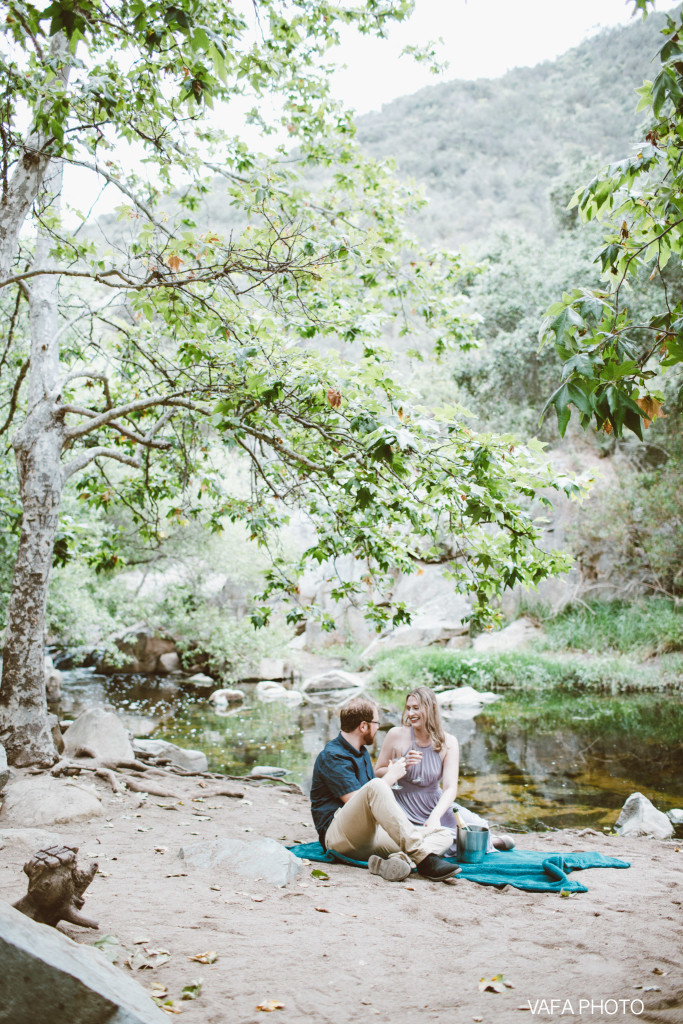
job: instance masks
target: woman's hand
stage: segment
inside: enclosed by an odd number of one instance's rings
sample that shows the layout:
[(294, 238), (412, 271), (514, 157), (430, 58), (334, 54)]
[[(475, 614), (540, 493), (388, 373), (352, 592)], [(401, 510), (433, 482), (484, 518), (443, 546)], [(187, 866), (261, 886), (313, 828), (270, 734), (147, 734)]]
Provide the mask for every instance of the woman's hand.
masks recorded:
[(422, 753), (414, 749), (410, 749), (405, 756), (406, 767), (410, 767), (412, 765), (416, 765), (420, 763), (422, 759)]
[(429, 816), (425, 822), (425, 826), (432, 828), (436, 827), (440, 827), (441, 823), (441, 811), (437, 811), (436, 808)]

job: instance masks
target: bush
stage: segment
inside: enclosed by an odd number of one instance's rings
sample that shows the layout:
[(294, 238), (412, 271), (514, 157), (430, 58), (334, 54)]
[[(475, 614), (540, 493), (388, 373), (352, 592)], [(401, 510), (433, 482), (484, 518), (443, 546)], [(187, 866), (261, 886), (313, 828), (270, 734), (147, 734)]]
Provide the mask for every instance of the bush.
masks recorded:
[(635, 665), (631, 660), (608, 657), (586, 659), (580, 658), (560, 658), (534, 653), (479, 654), (432, 648), (422, 648), (387, 652), (376, 663), (372, 671), (371, 684), (382, 692), (389, 690), (402, 694), (420, 685), (426, 685), (438, 690), (468, 685), (480, 691), (534, 691), (555, 690), (567, 693), (621, 693), (662, 690), (679, 687), (683, 681), (683, 657), (675, 654), (656, 666)]
[(607, 650), (648, 656), (683, 650), (683, 609), (677, 607), (672, 600), (660, 597), (652, 597), (632, 603), (617, 601), (595, 601), (568, 607), (555, 617), (546, 617), (537, 612), (537, 617), (544, 618), (545, 638), (542, 643), (545, 648), (552, 650), (574, 649), (599, 653)]

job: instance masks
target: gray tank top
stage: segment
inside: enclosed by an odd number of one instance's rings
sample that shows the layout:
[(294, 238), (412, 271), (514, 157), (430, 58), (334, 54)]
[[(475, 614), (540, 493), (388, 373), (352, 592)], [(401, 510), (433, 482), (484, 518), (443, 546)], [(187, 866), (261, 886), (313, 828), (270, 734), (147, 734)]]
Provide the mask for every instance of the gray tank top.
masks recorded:
[[(411, 748), (422, 752), (422, 761), (418, 764), (409, 766), (405, 776), (399, 780), (400, 790), (395, 790), (394, 795), (411, 822), (418, 825), (423, 825), (441, 796), (440, 782), (443, 772), (443, 763), (439, 752), (435, 751), (431, 743), (426, 746), (420, 746), (415, 740), (414, 731), (411, 725), (410, 734), (410, 744), (402, 754), (406, 755)], [(454, 829), (457, 824), (452, 810), (448, 809), (441, 819), (441, 824)], [(421, 781), (415, 781), (417, 777)]]

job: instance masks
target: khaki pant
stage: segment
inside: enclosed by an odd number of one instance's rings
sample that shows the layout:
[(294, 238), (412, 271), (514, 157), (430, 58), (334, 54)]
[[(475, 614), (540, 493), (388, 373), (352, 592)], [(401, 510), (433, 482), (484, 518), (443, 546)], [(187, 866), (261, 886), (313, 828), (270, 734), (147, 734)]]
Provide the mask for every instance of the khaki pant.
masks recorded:
[(327, 849), (360, 860), (367, 860), (373, 853), (385, 858), (400, 851), (417, 865), (431, 853), (442, 855), (452, 844), (453, 838), (451, 830), (439, 826), (431, 827), (413, 825), (398, 804), (390, 787), (382, 779), (373, 779), (356, 792), (335, 814), (326, 834), (325, 843)]

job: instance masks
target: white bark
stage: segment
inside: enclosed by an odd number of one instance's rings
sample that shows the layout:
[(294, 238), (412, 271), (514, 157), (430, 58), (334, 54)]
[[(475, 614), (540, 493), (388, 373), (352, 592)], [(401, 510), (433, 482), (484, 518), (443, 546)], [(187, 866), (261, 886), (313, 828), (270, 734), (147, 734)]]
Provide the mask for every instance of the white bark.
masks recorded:
[[(23, 153), (16, 165), (10, 180), (8, 191), (0, 197), (0, 281), (8, 278), (16, 256), (18, 237), (27, 215), (40, 190), (50, 161), (49, 141), (41, 132), (32, 132), (23, 144)], [(64, 58), (69, 53), (69, 44), (65, 35), (60, 32), (53, 37), (50, 49), (51, 57)], [(68, 62), (55, 80), (55, 89), (67, 84), (70, 68)]]
[[(9, 608), (0, 697), (0, 737), (11, 763), (18, 765), (55, 763), (56, 755), (49, 726), (44, 679), (44, 641), (46, 605), (55, 536), (58, 527), (62, 488), (60, 457), (66, 437), (58, 399), (54, 394), (59, 377), (57, 276), (36, 277), (30, 292), (31, 344), (27, 416), (13, 439), (22, 504), (22, 525)], [(41, 235), (36, 246), (35, 261), (49, 266), (49, 239)], [(58, 195), (61, 188), (61, 168), (59, 164), (59, 170), (46, 175), (46, 184)]]

